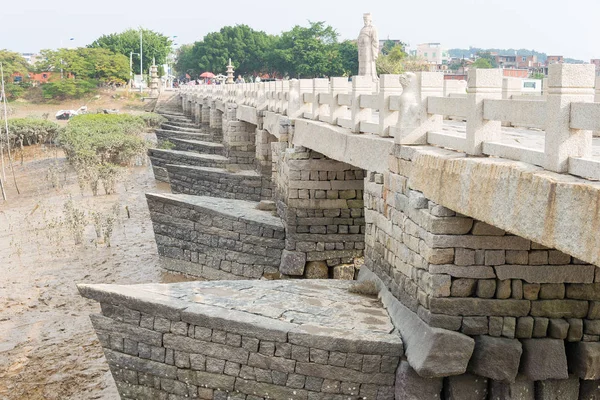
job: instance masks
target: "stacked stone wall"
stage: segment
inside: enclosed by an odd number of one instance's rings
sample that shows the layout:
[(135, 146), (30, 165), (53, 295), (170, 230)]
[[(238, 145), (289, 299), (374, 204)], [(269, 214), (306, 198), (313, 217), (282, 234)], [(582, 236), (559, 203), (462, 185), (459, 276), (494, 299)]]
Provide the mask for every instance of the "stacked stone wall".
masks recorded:
[(256, 138), (255, 140), (256, 125), (241, 121), (236, 120), (236, 108), (229, 104), (223, 114), (222, 126), (223, 132), (223, 143), (225, 147), (225, 153), (232, 163), (239, 164), (250, 164), (254, 165), (256, 157)]
[[(333, 268), (341, 264), (352, 264), (355, 258), (363, 255), (365, 230), (363, 208), (363, 171), (347, 164), (327, 159), (323, 155), (300, 148), (287, 149), (278, 159), (277, 172), (275, 177), (277, 205), (279, 214), (285, 221), (287, 230), (286, 247), (282, 260), (281, 273), (298, 276), (305, 274), (307, 263), (312, 263), (311, 268), (317, 262), (321, 271), (327, 271), (323, 266)], [(350, 265), (343, 273), (352, 279), (354, 275), (354, 266)], [(331, 270), (328, 276), (333, 276), (335, 271)], [(337, 273), (342, 273), (341, 267)], [(321, 278), (328, 277), (321, 274)]]
[(182, 151), (196, 152), (203, 154), (209, 154), (224, 155), (224, 149), (223, 145), (211, 142), (207, 142), (199, 140), (187, 139), (178, 139), (174, 138), (170, 140), (175, 146), (175, 150)]
[[(402, 343), (397, 335), (359, 331), (358, 338), (341, 337), (335, 329), (309, 334), (296, 324), (272, 318), (205, 304), (172, 300), (167, 296), (151, 293), (138, 290), (129, 298), (107, 293), (87, 293), (86, 288), (80, 288), (86, 295), (95, 297), (101, 303), (101, 314), (90, 315), (122, 399), (174, 399), (193, 398), (217, 400), (357, 400), (361, 399), (394, 400), (395, 372), (403, 352)], [(197, 295), (201, 297), (205, 289), (211, 295), (228, 287), (197, 287)], [(187, 296), (175, 284), (167, 292)], [(157, 286), (154, 290), (164, 289)]]
[(202, 121), (204, 125), (204, 121), (208, 121), (208, 128), (207, 132), (216, 140), (214, 141), (223, 142), (223, 112), (222, 112), (216, 108), (216, 103), (211, 101), (211, 105), (209, 109), (209, 118), (206, 120), (204, 118), (204, 113)]
[(202, 276), (202, 267), (223, 271), (238, 276), (257, 279), (266, 274), (277, 274), (283, 248), (285, 233), (283, 226), (278, 218), (265, 211), (257, 210), (256, 204), (244, 201), (207, 197), (176, 195), (155, 195), (148, 194), (147, 198), (152, 220), (159, 254), (177, 260), (198, 264), (198, 271), (188, 268), (184, 272), (190, 275)]
[(224, 168), (227, 164), (227, 160), (225, 157), (218, 155), (209, 155), (186, 152), (170, 150), (153, 149), (149, 149), (148, 154), (152, 164), (155, 177), (158, 180), (168, 182), (168, 173), (165, 167), (170, 164), (178, 165), (201, 166), (217, 168), (218, 167)]
[(220, 169), (214, 168), (200, 168), (170, 165), (167, 167), (171, 189), (173, 193), (181, 193), (193, 195), (217, 197), (253, 201), (270, 200), (272, 196), (271, 189), (264, 189), (270, 185), (270, 180), (260, 176), (253, 171), (242, 171), (235, 173)]

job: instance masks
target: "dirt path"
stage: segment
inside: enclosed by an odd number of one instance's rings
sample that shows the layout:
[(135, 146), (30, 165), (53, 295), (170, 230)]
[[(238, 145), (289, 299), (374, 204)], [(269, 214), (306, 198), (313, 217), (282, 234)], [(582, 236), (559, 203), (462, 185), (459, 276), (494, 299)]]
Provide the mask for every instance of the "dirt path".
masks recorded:
[[(118, 395), (88, 316), (99, 310), (98, 304), (79, 297), (75, 283), (116, 283), (123, 284), (178, 281), (183, 278), (161, 272), (144, 193), (168, 191), (168, 186), (157, 186), (149, 166), (130, 169), (115, 195), (93, 197), (88, 188), (82, 195), (75, 175), (59, 152), (36, 147), (27, 149), (28, 161), (16, 168), (17, 178), (22, 194), (17, 195), (11, 183), (8, 189), (9, 202), (0, 201), (0, 399), (117, 399)], [(58, 223), (70, 195), (76, 208), (116, 216), (111, 248), (97, 241), (94, 227), (91, 223), (86, 227), (84, 244), (76, 245), (69, 228)], [(58, 171), (50, 181), (45, 179), (50, 169)], [(51, 187), (58, 179), (64, 187), (57, 189)]]

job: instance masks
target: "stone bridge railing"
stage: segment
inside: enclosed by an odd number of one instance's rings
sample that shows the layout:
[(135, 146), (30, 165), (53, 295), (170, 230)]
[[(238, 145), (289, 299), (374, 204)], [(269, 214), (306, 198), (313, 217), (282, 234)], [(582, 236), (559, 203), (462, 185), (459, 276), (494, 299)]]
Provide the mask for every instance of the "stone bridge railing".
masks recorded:
[[(255, 108), (259, 111), (269, 111), (293, 118), (319, 121), (345, 128), (356, 134), (367, 134), (393, 138), (397, 144), (410, 145), (429, 144), (460, 151), (472, 155), (486, 155), (526, 162), (554, 172), (567, 173), (586, 178), (600, 179), (600, 159), (592, 159), (592, 131), (600, 131), (600, 103), (594, 103), (595, 89), (597, 101), (600, 91), (600, 80), (596, 80), (593, 65), (554, 64), (550, 66), (547, 90), (544, 96), (510, 96), (511, 89), (504, 83), (501, 69), (482, 69), (469, 71), (466, 94), (458, 83), (446, 84), (441, 73), (421, 72), (398, 75), (382, 75), (379, 84), (359, 75), (352, 78), (310, 79), (229, 85), (207, 85), (182, 88), (184, 95)], [(502, 142), (502, 126), (507, 123), (521, 127), (541, 128), (546, 132), (543, 148)], [(445, 129), (443, 121), (446, 115), (466, 120), (465, 132)]]

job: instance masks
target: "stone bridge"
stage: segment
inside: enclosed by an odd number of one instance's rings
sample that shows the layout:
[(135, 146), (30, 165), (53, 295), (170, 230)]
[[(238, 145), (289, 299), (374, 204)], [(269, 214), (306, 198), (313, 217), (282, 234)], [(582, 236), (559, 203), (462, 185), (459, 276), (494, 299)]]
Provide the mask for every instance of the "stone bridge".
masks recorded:
[(165, 285), (79, 285), (81, 294), (102, 303), (102, 315), (91, 316), (122, 398), (281, 399), (600, 399), (600, 235), (600, 163), (593, 131), (600, 131), (600, 103), (594, 103), (595, 78), (593, 65), (551, 65), (547, 89), (541, 97), (511, 97), (500, 70), (474, 70), (469, 73), (466, 93), (448, 94), (441, 74), (425, 72), (382, 76), (378, 84), (362, 77), (282, 81), (254, 84), (185, 87), (173, 102), (163, 104), (162, 113), (170, 120), (157, 131), (160, 147), (149, 151), (156, 178), (170, 182), (173, 195), (147, 194), (159, 253), (171, 261), (168, 268), (199, 278), (218, 281)]

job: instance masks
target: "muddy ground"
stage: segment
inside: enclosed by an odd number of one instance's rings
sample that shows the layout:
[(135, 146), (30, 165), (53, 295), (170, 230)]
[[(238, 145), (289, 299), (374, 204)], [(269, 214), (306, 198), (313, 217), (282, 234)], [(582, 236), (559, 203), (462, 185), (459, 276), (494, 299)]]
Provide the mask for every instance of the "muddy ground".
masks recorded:
[[(151, 282), (173, 282), (186, 278), (161, 272), (145, 197), (145, 192), (166, 192), (169, 185), (157, 184), (148, 165), (129, 169), (116, 194), (93, 197), (89, 189), (81, 191), (74, 172), (67, 163), (61, 151), (50, 147), (31, 147), (26, 150), (25, 163), (15, 165), (16, 179), (22, 194), (17, 194), (9, 174), (7, 191), (8, 202), (0, 201), (0, 399), (117, 399), (118, 395), (88, 315), (99, 311), (98, 304), (80, 297), (76, 289), (76, 283), (106, 283), (129, 284)], [(96, 235), (93, 223), (86, 224), (84, 243), (76, 244), (71, 229), (64, 225), (64, 206), (71, 196), (76, 209), (85, 211), (88, 216), (94, 211), (115, 219), (111, 248)]]

